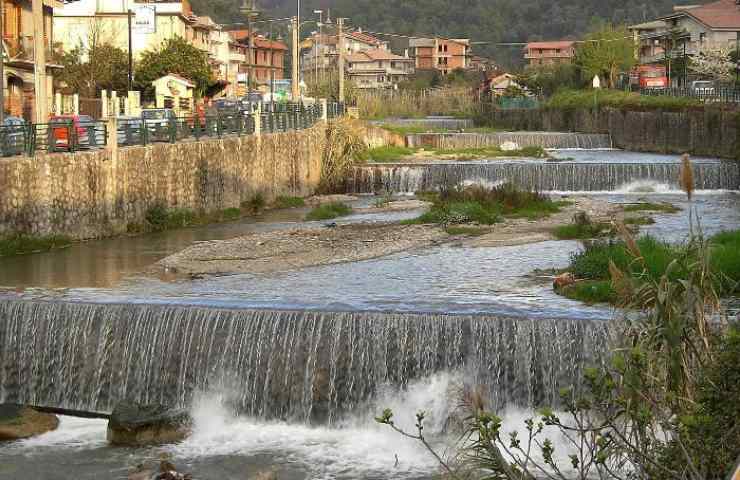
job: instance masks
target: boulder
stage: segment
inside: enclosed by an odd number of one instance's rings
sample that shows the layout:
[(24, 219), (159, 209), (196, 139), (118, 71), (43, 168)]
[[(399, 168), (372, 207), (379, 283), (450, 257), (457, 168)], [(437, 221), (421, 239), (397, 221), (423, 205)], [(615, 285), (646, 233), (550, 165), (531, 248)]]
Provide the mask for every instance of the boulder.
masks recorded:
[(570, 272), (566, 272), (558, 276), (554, 279), (553, 286), (556, 291), (559, 291), (563, 289), (576, 283), (576, 279), (574, 275)]
[(56, 415), (44, 413), (37, 411), (32, 408), (19, 405), (9, 404), (0, 404), (0, 442), (5, 441), (14, 441), (29, 438), (49, 432), (57, 429), (59, 425), (59, 421)]
[(181, 409), (174, 409), (160, 405), (145, 405), (129, 402), (122, 402), (115, 407), (108, 424), (107, 435), (110, 444), (128, 446), (161, 445), (161, 444), (174, 443), (184, 440), (190, 433), (192, 420), (188, 412)]

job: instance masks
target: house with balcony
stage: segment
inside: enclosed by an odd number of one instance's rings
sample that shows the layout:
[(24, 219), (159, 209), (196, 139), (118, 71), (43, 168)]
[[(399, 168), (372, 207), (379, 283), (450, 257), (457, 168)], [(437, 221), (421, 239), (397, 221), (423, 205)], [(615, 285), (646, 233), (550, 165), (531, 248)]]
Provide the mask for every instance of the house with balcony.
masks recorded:
[[(317, 75), (321, 76), (330, 71), (336, 71), (338, 56), (338, 35), (315, 33), (303, 42), (301, 68), (304, 77), (311, 78)], [(388, 43), (358, 29), (359, 30), (347, 32), (344, 37), (345, 55), (350, 55), (365, 51), (372, 50), (390, 51)]]
[(635, 37), (636, 55), (641, 65), (668, 63), (670, 59), (695, 56), (705, 49), (722, 48), (735, 49), (740, 37), (740, 0), (720, 0), (708, 4), (696, 6), (676, 6), (671, 14), (653, 21), (629, 27)]
[(414, 61), (416, 70), (436, 70), (445, 75), (457, 69), (468, 69), (470, 65), (472, 57), (472, 53), (469, 39), (421, 38), (413, 38), (409, 40), (409, 55)]
[(371, 49), (349, 54), (345, 60), (346, 72), (349, 79), (360, 89), (377, 89), (394, 88), (414, 73), (414, 60), (409, 58), (396, 55), (387, 50), (379, 49)]
[(573, 41), (550, 41), (548, 42), (533, 42), (526, 45), (524, 51), (524, 58), (529, 67), (552, 66), (573, 63), (576, 55), (576, 43)]
[(240, 66), (239, 80), (245, 87), (249, 82), (266, 92), (272, 80), (281, 80), (285, 78), (285, 58), (288, 48), (286, 44), (280, 41), (269, 39), (255, 32), (251, 34), (246, 30), (232, 30), (228, 32), (233, 42), (243, 47), (246, 54), (246, 62)]
[[(5, 90), (5, 112), (15, 116), (24, 118), (28, 121), (39, 121), (44, 122), (48, 119), (35, 119), (35, 85), (34, 64), (35, 60), (34, 47), (34, 25), (32, 9), (32, 2), (28, 0), (2, 0), (4, 9), (3, 24), (3, 40), (5, 52), (3, 86)], [(55, 9), (61, 7), (61, 2), (50, 0), (43, 0), (43, 15), (44, 41), (47, 62), (46, 69), (46, 91), (50, 105), (53, 89), (53, 75), (60, 67), (53, 64), (51, 52), (51, 41), (53, 37), (53, 14)]]

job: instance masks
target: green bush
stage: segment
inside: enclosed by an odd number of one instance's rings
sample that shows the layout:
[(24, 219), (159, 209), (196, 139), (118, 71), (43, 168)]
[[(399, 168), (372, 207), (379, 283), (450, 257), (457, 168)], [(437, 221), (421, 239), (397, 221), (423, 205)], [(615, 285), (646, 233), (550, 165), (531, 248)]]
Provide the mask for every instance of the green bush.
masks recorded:
[(249, 210), (254, 213), (258, 213), (266, 207), (267, 203), (264, 194), (259, 192), (254, 195), (248, 200), (244, 202), (242, 202), (241, 207), (245, 209)]
[[(621, 270), (637, 274), (642, 272), (642, 263), (636, 262), (628, 252), (624, 242), (611, 240), (590, 242), (586, 244), (584, 250), (571, 256), (571, 264), (569, 270), (578, 278), (593, 280), (605, 280), (610, 278), (609, 262), (613, 261)], [(637, 244), (643, 256), (648, 275), (654, 279), (660, 278), (665, 272), (670, 263), (678, 257), (681, 253), (680, 249), (658, 240), (650, 236), (644, 236), (637, 240)], [(683, 272), (676, 271), (674, 275), (679, 276)]]
[(274, 203), (274, 207), (279, 209), (283, 209), (300, 208), (305, 206), (305, 201), (302, 197), (279, 196)]
[(315, 208), (306, 216), (306, 221), (316, 221), (327, 220), (349, 215), (353, 212), (352, 208), (340, 202), (332, 202), (334, 203), (325, 204)]
[(221, 221), (232, 221), (237, 220), (242, 217), (242, 212), (240, 208), (226, 208), (221, 213)]
[(65, 247), (71, 245), (72, 241), (69, 237), (60, 235), (38, 236), (32, 236), (20, 234), (15, 234), (7, 236), (0, 237), (0, 257), (6, 256), (19, 255), (42, 252)]
[(630, 204), (625, 206), (624, 211), (629, 213), (636, 212), (642, 212), (647, 211), (651, 212), (672, 213), (677, 213), (681, 211), (681, 209), (669, 203), (662, 203), (640, 202), (642, 203)]
[(402, 161), (406, 157), (411, 155), (416, 151), (413, 149), (404, 147), (392, 146), (387, 146), (383, 147), (378, 147), (369, 150), (363, 154), (365, 160), (376, 163), (390, 163)]
[(711, 239), (713, 245), (711, 258), (713, 267), (724, 275), (728, 280), (735, 284), (727, 287), (733, 291), (737, 291), (737, 285), (740, 280), (740, 231), (730, 231), (718, 234)]
[(700, 100), (688, 97), (654, 96), (642, 95), (638, 93), (604, 89), (600, 90), (578, 90), (562, 89), (551, 97), (546, 104), (546, 108), (561, 110), (575, 110), (601, 108), (606, 107), (629, 110), (659, 110), (680, 111), (688, 108), (703, 106)]
[(570, 299), (583, 302), (587, 304), (612, 303), (616, 301), (616, 294), (611, 285), (611, 282), (607, 280), (590, 280), (578, 282), (573, 285), (566, 287), (561, 290), (562, 295)]

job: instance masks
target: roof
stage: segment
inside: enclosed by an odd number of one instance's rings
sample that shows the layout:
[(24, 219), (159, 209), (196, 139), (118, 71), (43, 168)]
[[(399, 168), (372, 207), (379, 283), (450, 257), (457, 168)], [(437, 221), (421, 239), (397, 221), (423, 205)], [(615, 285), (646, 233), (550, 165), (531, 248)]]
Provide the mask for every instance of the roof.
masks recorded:
[(347, 37), (351, 38), (357, 41), (371, 45), (382, 45), (384, 42), (373, 36), (368, 34), (361, 31), (348, 32)]
[(413, 59), (396, 55), (388, 51), (379, 49), (374, 49), (370, 50), (366, 50), (354, 53), (347, 56), (346, 61), (353, 63), (359, 63), (379, 61), (383, 60), (396, 61), (406, 61), (413, 62)]
[(168, 78), (172, 78), (182, 83), (188, 87), (193, 88), (196, 86), (189, 80), (179, 75), (175, 74), (168, 74), (158, 79), (153, 82), (158, 82), (164, 79)]
[(628, 29), (631, 30), (658, 30), (663, 29), (667, 27), (666, 22), (662, 20), (657, 20), (643, 23), (629, 26)]
[[(256, 48), (260, 48), (276, 50), (288, 50), (287, 45), (281, 42), (267, 39), (262, 36), (253, 34), (254, 41), (254, 45)], [(245, 43), (249, 35), (249, 31), (245, 29), (239, 30), (231, 30), (227, 32), (234, 41)]]
[(740, 6), (736, 5), (736, 0), (720, 0), (699, 7), (688, 9), (684, 9), (677, 11), (673, 14), (663, 18), (674, 18), (684, 16), (692, 17), (710, 28), (723, 30), (727, 29), (732, 30), (740, 30)]
[(527, 44), (526, 47), (528, 49), (565, 49), (573, 47), (576, 43), (573, 41), (550, 41), (548, 42), (532, 42)]

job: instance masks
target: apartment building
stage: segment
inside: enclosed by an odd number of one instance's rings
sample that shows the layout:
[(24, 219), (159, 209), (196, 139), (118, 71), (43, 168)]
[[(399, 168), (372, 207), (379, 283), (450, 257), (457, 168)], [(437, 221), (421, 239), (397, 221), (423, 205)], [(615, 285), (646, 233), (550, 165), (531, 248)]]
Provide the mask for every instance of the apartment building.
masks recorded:
[(457, 69), (465, 69), (469, 68), (472, 56), (469, 39), (415, 38), (409, 40), (409, 56), (414, 59), (416, 70), (437, 70), (445, 75)]
[[(32, 2), (28, 0), (0, 0), (3, 2), (4, 12), (3, 22), (6, 53), (4, 60), (4, 71), (3, 86), (5, 90), (5, 101), (4, 110), (11, 115), (24, 118), (29, 121), (46, 121), (46, 119), (36, 119), (35, 115), (34, 36), (34, 26), (32, 10)], [(53, 20), (54, 9), (58, 8), (63, 4), (52, 0), (44, 0), (43, 7), (44, 44), (46, 52), (47, 64), (46, 68), (47, 80), (46, 90), (50, 102), (53, 89), (53, 74), (59, 67), (51, 63), (51, 41), (54, 29)]]
[(252, 77), (251, 83), (260, 86), (268, 86), (272, 79), (280, 80), (285, 78), (285, 57), (289, 48), (285, 43), (269, 39), (262, 35), (252, 32), (250, 45), (250, 34), (246, 29), (229, 31), (232, 41), (244, 48), (247, 60), (240, 68), (240, 78), (242, 82), (247, 82), (251, 73)]
[(551, 41), (549, 42), (534, 42), (527, 44), (524, 50), (524, 57), (530, 67), (549, 66), (574, 63), (576, 51), (576, 43), (573, 41)]
[(375, 89), (394, 88), (400, 83), (407, 79), (414, 71), (414, 60), (409, 58), (396, 55), (387, 50), (377, 49), (371, 49), (349, 54), (346, 58), (346, 70), (348, 78), (360, 89)]

